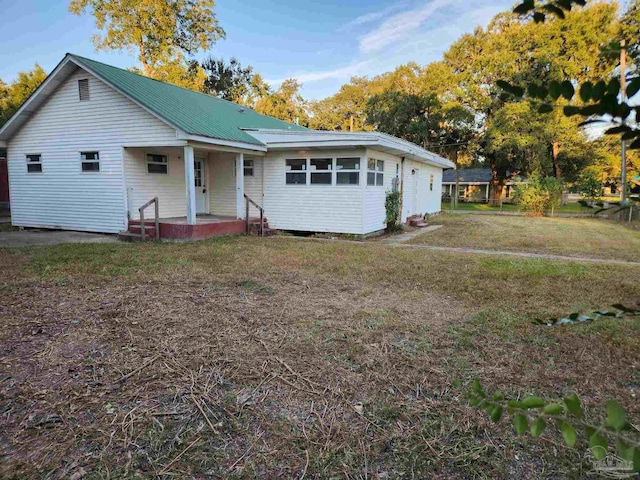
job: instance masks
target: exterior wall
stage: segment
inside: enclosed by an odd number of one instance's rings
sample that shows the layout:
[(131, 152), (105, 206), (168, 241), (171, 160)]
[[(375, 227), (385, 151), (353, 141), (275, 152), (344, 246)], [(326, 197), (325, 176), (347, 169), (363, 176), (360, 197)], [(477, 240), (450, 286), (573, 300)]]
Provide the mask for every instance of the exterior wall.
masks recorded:
[[(184, 171), (183, 148), (124, 148), (125, 175), (127, 192), (127, 201), (128, 209), (131, 219), (135, 220), (139, 219), (139, 207), (143, 205), (156, 196), (159, 198), (159, 205), (160, 217), (165, 218), (186, 216), (186, 191)], [(168, 159), (168, 174), (150, 174), (147, 169), (146, 156), (149, 153), (167, 155)], [(145, 219), (153, 218), (153, 207), (145, 212)]]
[[(441, 211), (442, 182), (442, 168), (433, 166), (423, 163), (410, 160), (406, 160), (404, 167), (403, 211), (402, 216), (403, 223), (409, 217), (413, 215), (421, 215), (439, 212)], [(430, 175), (434, 175), (433, 190), (430, 189)], [(415, 169), (416, 173), (412, 174)]]
[[(7, 152), (13, 225), (19, 226), (55, 228), (114, 233), (126, 228), (126, 205), (123, 169), (123, 145), (139, 143), (166, 144), (177, 139), (175, 131), (90, 74), (79, 69), (68, 78), (9, 142)], [(81, 172), (80, 151), (99, 151), (100, 172), (93, 173)], [(43, 173), (27, 173), (26, 154), (42, 154)], [(79, 102), (77, 80), (89, 78), (91, 100)]]
[(8, 170), (7, 165), (6, 155), (4, 151), (0, 151), (0, 210), (9, 209), (9, 195)]
[[(251, 159), (254, 163), (254, 176), (244, 176), (244, 188), (245, 194), (261, 206), (264, 202), (263, 195), (263, 176), (264, 162), (263, 158), (250, 156), (245, 155), (245, 159)], [(249, 215), (252, 216), (259, 216), (259, 210), (251, 205)]]
[[(400, 157), (370, 149), (367, 149), (367, 157), (384, 161), (384, 186), (365, 186), (364, 216), (364, 234), (375, 232), (386, 228), (386, 210), (385, 206), (386, 192), (392, 190), (393, 186), (393, 180), (396, 176), (396, 172), (400, 173), (401, 159)], [(399, 182), (397, 187), (400, 188)]]
[(209, 161), (207, 165), (209, 168), (209, 190), (210, 214), (236, 217), (236, 193), (235, 170), (235, 154), (231, 153), (211, 153), (209, 157)]
[[(277, 151), (268, 153), (264, 160), (264, 200), (265, 214), (269, 220), (270, 226), (282, 230), (360, 234), (364, 234), (364, 195), (366, 183), (366, 150), (332, 150), (305, 152), (289, 152)], [(332, 185), (286, 185), (285, 180), (285, 159), (290, 158), (328, 158), (331, 157), (360, 157), (360, 185), (335, 185), (335, 177)]]

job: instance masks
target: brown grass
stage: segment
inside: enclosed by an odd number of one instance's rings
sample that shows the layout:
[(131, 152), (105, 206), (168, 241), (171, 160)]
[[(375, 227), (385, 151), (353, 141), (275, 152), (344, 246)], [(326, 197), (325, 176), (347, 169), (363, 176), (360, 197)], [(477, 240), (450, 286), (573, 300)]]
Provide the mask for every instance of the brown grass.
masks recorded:
[(561, 218), (458, 214), (445, 214), (432, 221), (436, 224), (443, 224), (445, 228), (415, 238), (411, 243), (456, 247), (578, 256), (635, 261), (640, 261), (640, 231), (628, 228), (621, 224), (600, 219), (582, 218)]
[(513, 395), (535, 392), (551, 397), (577, 391), (594, 417), (606, 398), (617, 397), (636, 419), (640, 413), (637, 402), (640, 322), (628, 320), (552, 329), (531, 325), (535, 315), (558, 315), (580, 308), (596, 308), (619, 302), (630, 304), (639, 298), (639, 269), (529, 260), (508, 260), (390, 248), (374, 244), (348, 244), (278, 238), (238, 238), (176, 245), (79, 245), (0, 251), (0, 414), (0, 478), (66, 478), (83, 469), (87, 478), (192, 477), (274, 478), (469, 478), (576, 476), (587, 466), (581, 458), (587, 446), (568, 450), (553, 433), (538, 440), (516, 437), (508, 424), (493, 426), (482, 414), (467, 407), (463, 395), (473, 377)]

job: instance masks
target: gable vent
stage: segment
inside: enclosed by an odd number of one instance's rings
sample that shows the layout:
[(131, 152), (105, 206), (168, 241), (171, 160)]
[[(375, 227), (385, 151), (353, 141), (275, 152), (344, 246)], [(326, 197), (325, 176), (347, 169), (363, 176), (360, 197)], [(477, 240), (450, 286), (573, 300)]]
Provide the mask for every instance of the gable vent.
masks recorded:
[(89, 84), (89, 80), (87, 79), (80, 79), (82, 80), (78, 80), (79, 96), (79, 100), (82, 101), (87, 101), (90, 99)]

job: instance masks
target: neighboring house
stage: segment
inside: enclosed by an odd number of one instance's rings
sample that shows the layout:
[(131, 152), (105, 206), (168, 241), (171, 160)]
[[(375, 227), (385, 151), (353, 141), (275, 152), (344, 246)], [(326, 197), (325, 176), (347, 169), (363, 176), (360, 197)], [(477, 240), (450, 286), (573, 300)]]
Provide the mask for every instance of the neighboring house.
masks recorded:
[[(490, 185), (492, 178), (492, 173), (491, 169), (476, 168), (474, 169), (459, 169), (458, 197), (460, 201), (477, 203), (488, 202), (490, 195)], [(456, 171), (453, 169), (443, 171), (443, 197), (450, 198), (455, 195), (456, 181)], [(520, 176), (516, 176), (506, 182), (502, 191), (502, 200), (509, 203), (513, 198), (515, 185), (524, 182)]]
[(6, 149), (0, 149), (0, 211), (7, 210), (10, 208), (9, 186), (8, 179), (8, 172), (6, 156)]
[[(402, 219), (440, 211), (442, 170), (454, 164), (411, 143), (377, 132), (330, 132), (310, 130), (269, 117), (233, 103), (151, 79), (69, 53), (0, 131), (0, 147), (7, 147), (13, 225), (113, 233), (136, 227), (140, 206), (158, 196), (161, 236), (176, 238), (198, 238), (245, 231), (246, 195), (263, 208), (271, 226), (280, 230), (366, 234), (385, 228), (385, 192), (394, 188), (402, 190)], [(153, 218), (153, 207), (145, 213), (145, 219)], [(249, 216), (258, 215), (252, 205)]]

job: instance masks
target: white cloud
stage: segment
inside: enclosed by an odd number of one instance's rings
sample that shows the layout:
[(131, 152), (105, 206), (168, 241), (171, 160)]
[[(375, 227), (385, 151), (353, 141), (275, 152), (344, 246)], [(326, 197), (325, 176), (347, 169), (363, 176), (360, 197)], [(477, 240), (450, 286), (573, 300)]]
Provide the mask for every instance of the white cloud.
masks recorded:
[[(308, 72), (303, 72), (296, 74), (291, 74), (286, 78), (295, 78), (303, 84), (316, 82), (331, 79), (343, 79), (347, 80), (356, 75), (360, 74), (367, 69), (367, 68), (372, 61), (369, 60), (365, 61), (355, 62), (346, 66), (326, 71)], [(279, 85), (285, 79), (280, 79), (278, 80), (266, 80), (271, 85)]]
[(407, 5), (406, 0), (401, 2), (397, 2), (390, 6), (381, 10), (376, 11), (364, 14), (357, 17), (343, 25), (337, 31), (346, 31), (367, 24), (372, 23), (385, 17), (393, 13), (404, 9)]
[(361, 52), (365, 53), (377, 51), (410, 35), (428, 19), (440, 8), (456, 3), (456, 0), (433, 0), (426, 5), (394, 15), (385, 21), (379, 26), (359, 39), (359, 47)]

